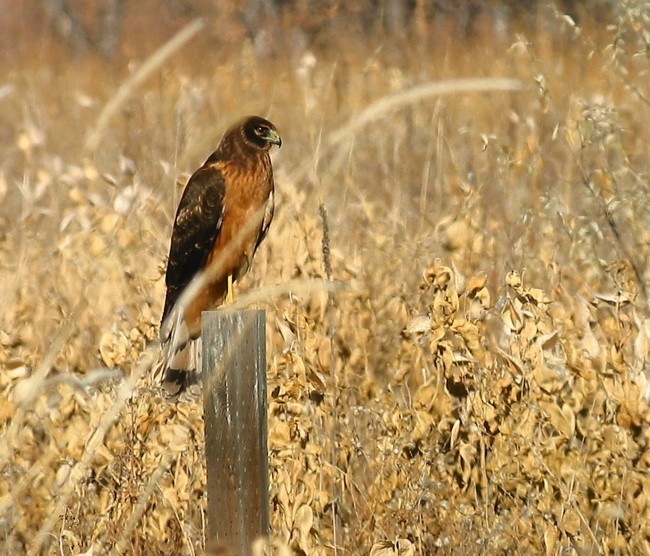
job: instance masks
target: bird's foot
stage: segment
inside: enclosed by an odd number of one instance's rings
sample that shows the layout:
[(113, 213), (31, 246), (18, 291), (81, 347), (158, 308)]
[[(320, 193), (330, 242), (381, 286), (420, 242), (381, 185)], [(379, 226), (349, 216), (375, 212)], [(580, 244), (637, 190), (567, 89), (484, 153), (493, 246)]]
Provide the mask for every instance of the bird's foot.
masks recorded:
[(233, 280), (232, 275), (228, 274), (227, 288), (226, 303), (233, 303), (234, 301), (234, 297)]

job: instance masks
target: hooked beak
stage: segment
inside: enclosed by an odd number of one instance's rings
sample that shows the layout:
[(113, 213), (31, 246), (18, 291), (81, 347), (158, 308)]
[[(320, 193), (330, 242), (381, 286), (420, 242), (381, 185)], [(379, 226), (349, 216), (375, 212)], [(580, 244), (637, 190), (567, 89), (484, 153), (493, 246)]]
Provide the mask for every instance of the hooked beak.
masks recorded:
[(274, 130), (269, 130), (268, 134), (266, 138), (269, 142), (276, 145), (279, 147), (283, 146), (282, 145), (282, 140), (279, 134)]

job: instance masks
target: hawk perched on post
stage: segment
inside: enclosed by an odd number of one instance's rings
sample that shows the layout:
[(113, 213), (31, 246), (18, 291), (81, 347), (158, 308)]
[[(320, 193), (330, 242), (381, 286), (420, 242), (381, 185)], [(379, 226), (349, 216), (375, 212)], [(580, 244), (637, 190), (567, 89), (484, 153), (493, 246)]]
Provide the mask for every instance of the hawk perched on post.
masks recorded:
[[(225, 133), (216, 150), (190, 178), (183, 192), (175, 217), (166, 272), (166, 296), (161, 321), (160, 335), (162, 347), (162, 359), (159, 363), (164, 393), (171, 398), (177, 398), (189, 384), (196, 382), (196, 361), (191, 344), (201, 335), (201, 313), (222, 304), (228, 295), (232, 296), (232, 283), (248, 271), (256, 250), (266, 235), (274, 213), (274, 187), (272, 167), (269, 152), (272, 145), (281, 146), (282, 142), (274, 124), (258, 116), (250, 116), (232, 125)], [(190, 283), (203, 272), (205, 281), (193, 296), (179, 300)]]

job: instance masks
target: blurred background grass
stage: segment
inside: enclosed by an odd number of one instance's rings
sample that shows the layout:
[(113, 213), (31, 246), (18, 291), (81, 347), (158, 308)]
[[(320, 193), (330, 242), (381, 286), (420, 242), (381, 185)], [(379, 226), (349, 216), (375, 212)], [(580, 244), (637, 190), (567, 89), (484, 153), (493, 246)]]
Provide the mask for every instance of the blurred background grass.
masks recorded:
[[(334, 277), (350, 286), (328, 315), (324, 292), (268, 297), (270, 426), (273, 542), (300, 553), (331, 553), (333, 545), (355, 554), (563, 552), (644, 553), (650, 552), (647, 404), (648, 143), (650, 10), (642, 0), (573, 2), (333, 2), (37, 1), (1, 1), (0, 28), (0, 366), (0, 420), (4, 437), (0, 460), (0, 545), (6, 554), (47, 552), (204, 553), (204, 485), (200, 404), (165, 405), (137, 363), (156, 336), (164, 290), (162, 276), (175, 207), (187, 176), (209, 155), (227, 124), (249, 112), (267, 116), (279, 127), (285, 143), (274, 159), (279, 208), (272, 230), (240, 292), (297, 279), (323, 279), (319, 205), (328, 210)], [(452, 94), (420, 99), (381, 115), (332, 147), (335, 137), (374, 102), (427, 83), (468, 77), (517, 78), (520, 91)], [(158, 48), (200, 17), (204, 27), (121, 103), (92, 149), (86, 146), (105, 106)], [(330, 372), (336, 372), (338, 390), (332, 394)]]

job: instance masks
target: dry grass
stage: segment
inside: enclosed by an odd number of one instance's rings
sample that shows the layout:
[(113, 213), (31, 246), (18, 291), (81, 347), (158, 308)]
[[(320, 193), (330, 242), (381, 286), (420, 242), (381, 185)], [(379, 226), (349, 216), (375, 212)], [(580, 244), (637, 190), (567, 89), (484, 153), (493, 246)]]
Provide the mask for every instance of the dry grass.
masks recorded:
[[(644, 2), (623, 2), (611, 22), (584, 20), (579, 28), (549, 9), (537, 28), (499, 36), (484, 28), (475, 40), (442, 30), (422, 48), (413, 42), (348, 39), (309, 54), (265, 57), (246, 45), (241, 51), (176, 55), (127, 99), (106, 123), (95, 150), (82, 150), (103, 109), (126, 79), (125, 73), (80, 60), (48, 66), (30, 62), (0, 85), (0, 393), (0, 554), (204, 553), (205, 485), (200, 404), (167, 405), (160, 399), (147, 371), (164, 293), (162, 274), (179, 181), (205, 158), (229, 121), (251, 111), (270, 116), (282, 132), (285, 144), (275, 159), (279, 200), (277, 217), (252, 272), (238, 288), (268, 310), (269, 416), (273, 543), (300, 553), (330, 554), (335, 541), (343, 554), (650, 554), (649, 316), (646, 287), (648, 272), (650, 101), (648, 43), (650, 16)], [(519, 79), (521, 90), (424, 96), (406, 92), (430, 82), (471, 77)], [(304, 286), (305, 281), (328, 279), (323, 265), (321, 203), (327, 208), (332, 278), (347, 285), (330, 293)], [(390, 98), (389, 109), (364, 120), (368, 107)], [(292, 295), (274, 284), (299, 284)]]

